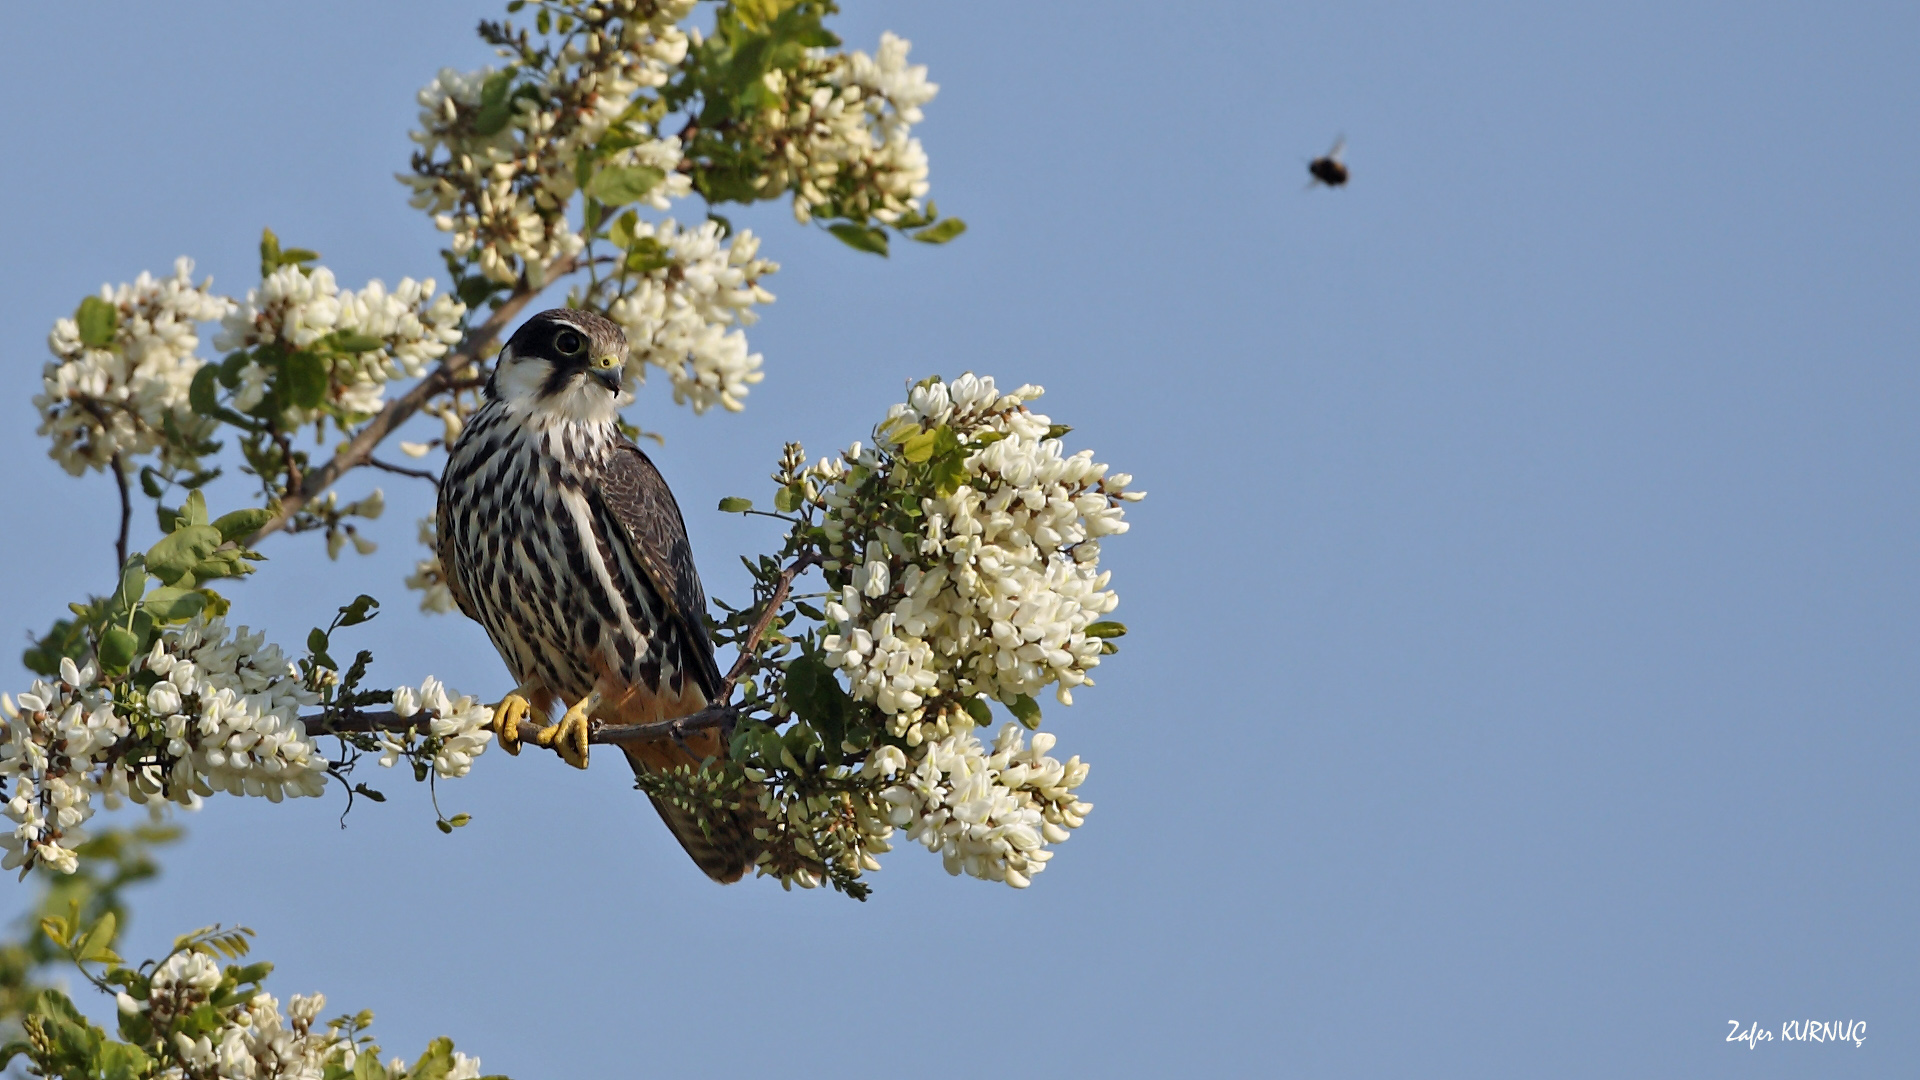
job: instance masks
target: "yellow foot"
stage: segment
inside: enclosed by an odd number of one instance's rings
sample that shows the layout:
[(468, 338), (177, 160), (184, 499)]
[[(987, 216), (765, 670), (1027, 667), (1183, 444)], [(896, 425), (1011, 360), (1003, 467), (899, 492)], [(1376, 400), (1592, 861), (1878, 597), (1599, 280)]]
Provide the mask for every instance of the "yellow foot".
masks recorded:
[(494, 717), (490, 726), (500, 744), (509, 754), (518, 755), (521, 747), (520, 722), (526, 718), (531, 710), (531, 705), (522, 688), (508, 694), (494, 709)]
[(535, 734), (535, 741), (541, 746), (553, 749), (567, 763), (582, 770), (588, 767), (589, 746), (588, 742), (590, 714), (600, 704), (600, 694), (596, 691), (571, 706), (558, 724), (545, 727)]

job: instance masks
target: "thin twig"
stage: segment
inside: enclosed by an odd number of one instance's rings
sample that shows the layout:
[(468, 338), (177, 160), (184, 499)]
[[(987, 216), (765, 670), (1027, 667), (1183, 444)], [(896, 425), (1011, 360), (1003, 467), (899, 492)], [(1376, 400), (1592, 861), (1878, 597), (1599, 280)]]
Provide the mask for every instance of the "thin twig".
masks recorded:
[[(326, 464), (308, 472), (298, 491), (290, 491), (282, 498), (279, 512), (247, 541), (253, 547), (270, 534), (284, 529), (293, 516), (351, 469), (365, 465), (373, 449), (436, 394), (452, 386), (456, 376), (479, 359), (497, 340), (505, 328), (539, 291), (524, 286), (500, 302), (482, 323), (468, 331), (457, 348), (445, 356), (438, 367), (398, 398), (392, 400)], [(543, 279), (549, 283), (575, 270), (574, 259), (566, 258), (555, 262)]]
[(276, 429), (272, 433), (275, 444), (281, 451), (287, 478), (287, 491), (291, 493), (300, 489), (303, 482), (302, 473), (295, 459), (289, 433)]
[(439, 481), (439, 477), (429, 471), (391, 464), (378, 459), (369, 454), (367, 458), (367, 464), (381, 470), (400, 475), (426, 480), (437, 485)]
[(120, 520), (116, 548), (117, 555), (116, 574), (126, 565), (130, 522), (132, 511), (129, 486), (121, 454), (117, 452), (111, 457), (111, 464), (118, 488), (120, 507)]
[(738, 646), (738, 655), (722, 686), (719, 698), (722, 702), (730, 700), (736, 683), (755, 661), (755, 650), (762, 636), (784, 603), (794, 578), (819, 562), (816, 553), (808, 552), (798, 558), (780, 574), (773, 591), (768, 598), (766, 608), (754, 625), (745, 641)]

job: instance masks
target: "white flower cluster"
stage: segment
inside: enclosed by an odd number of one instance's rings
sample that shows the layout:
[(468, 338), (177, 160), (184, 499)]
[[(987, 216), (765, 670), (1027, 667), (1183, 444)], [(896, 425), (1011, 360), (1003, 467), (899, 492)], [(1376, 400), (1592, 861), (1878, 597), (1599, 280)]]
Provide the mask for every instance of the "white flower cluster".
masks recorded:
[(199, 617), (165, 632), (138, 666), (160, 677), (145, 693), (145, 711), (165, 736), (164, 757), (174, 763), (164, 790), (156, 766), (149, 766), (154, 775), (135, 775), (128, 790), (136, 802), (148, 795), (164, 795), (185, 802), (189, 792), (206, 797), (218, 791), (279, 801), (284, 797), (319, 796), (325, 789), (327, 761), (307, 734), (299, 710), (317, 703), (320, 697), (303, 683), (296, 667), (276, 645), (243, 626), (229, 633), (223, 617)]
[(131, 732), (126, 720), (116, 712), (110, 690), (96, 686), (93, 665), (80, 669), (68, 658), (61, 665), (61, 678), (53, 683), (38, 679), (17, 701), (0, 693), (0, 710), (6, 720), (6, 742), (0, 746), (0, 777), (15, 781), (4, 812), (16, 827), (0, 839), (7, 853), (0, 867), (8, 870), (41, 864), (65, 874), (77, 870), (76, 848), (84, 839), (81, 827), (93, 812), (91, 795), (102, 787), (94, 759)]
[[(143, 1000), (121, 990), (116, 996), (118, 1010), (127, 1015), (145, 1015), (162, 1036), (180, 1019), (204, 1007), (216, 1007), (222, 1023), (218, 1029), (195, 1037), (173, 1030), (169, 1043), (179, 1062), (154, 1074), (161, 1080), (186, 1080), (190, 1077), (218, 1077), (224, 1080), (315, 1080), (352, 1071), (362, 1050), (335, 1025), (316, 1031), (315, 1023), (327, 1004), (324, 994), (293, 995), (283, 1016), (278, 1000), (263, 990), (242, 1003), (224, 1007), (214, 1006), (213, 995), (223, 981), (219, 964), (203, 953), (183, 950), (168, 957), (153, 973)], [(455, 1051), (442, 1080), (480, 1080), (480, 1060)], [(410, 1074), (405, 1062), (397, 1062), (386, 1074), (400, 1080)]]
[[(219, 1009), (222, 1027), (194, 1038), (182, 1032), (173, 1032), (171, 1045), (181, 1063), (156, 1074), (164, 1078), (215, 1076), (237, 1080), (321, 1080), (328, 1067), (354, 1055), (353, 1043), (333, 1027), (317, 1032), (312, 1025), (325, 1006), (325, 995), (293, 996), (284, 1018), (277, 999), (262, 991), (241, 1004)], [(122, 1013), (147, 1015), (156, 1028), (164, 1032), (175, 1021), (209, 1004), (223, 977), (217, 962), (199, 952), (178, 952), (167, 958), (154, 973), (144, 1002), (123, 991), (116, 996)]]
[(475, 253), (482, 272), (495, 281), (513, 283), (524, 268), (534, 286), (542, 285), (551, 263), (584, 250), (584, 238), (566, 221), (565, 208), (577, 189), (576, 163), (581, 153), (599, 143), (616, 123), (635, 144), (601, 160), (601, 167), (649, 166), (666, 176), (642, 201), (658, 209), (690, 190), (690, 178), (676, 171), (682, 151), (677, 137), (655, 138), (645, 121), (622, 118), (637, 90), (662, 86), (687, 55), (688, 37), (675, 24), (692, 12), (695, 0), (610, 0), (597, 6), (604, 21), (564, 47), (535, 93), (520, 93), (495, 104), (510, 111), (503, 117), (488, 117), (484, 93), (493, 69), (463, 74), (447, 69), (417, 95), (421, 111), (413, 173), (398, 177), (414, 189), (412, 204), (435, 215), (436, 224), (451, 235), (455, 254)]
[[(214, 346), (224, 352), (280, 342), (293, 349), (305, 349), (336, 331), (380, 341), (376, 349), (330, 357), (328, 399), (349, 415), (369, 415), (381, 409), (387, 380), (418, 376), (460, 340), (467, 307), (449, 293), (436, 296), (436, 281), (404, 278), (392, 293), (377, 279), (358, 292), (340, 290), (330, 269), (320, 267), (307, 271), (291, 264), (277, 268), (226, 317)], [(265, 392), (269, 373), (256, 362), (243, 367), (233, 405), (243, 411), (256, 407)], [(302, 413), (287, 418), (296, 425), (312, 418)]]
[(717, 403), (729, 411), (740, 411), (749, 386), (762, 381), (761, 354), (749, 353), (745, 335), (738, 327), (750, 326), (758, 319), (752, 305), (773, 302), (774, 296), (758, 283), (760, 277), (778, 271), (778, 264), (757, 257), (759, 239), (744, 229), (724, 243), (720, 224), (710, 220), (688, 229), (668, 218), (657, 225), (639, 221), (634, 236), (656, 242), (668, 262), (642, 275), (631, 290), (611, 304), (607, 314), (624, 329), (629, 345), (627, 374), (642, 382), (649, 363), (665, 371), (672, 380), (674, 399), (701, 414)]
[(1056, 742), (1050, 733), (1035, 733), (1029, 747), (1018, 724), (1007, 723), (988, 750), (974, 734), (973, 723), (961, 715), (952, 719), (950, 733), (926, 744), (916, 759), (894, 746), (883, 746), (872, 753), (863, 767), (865, 775), (891, 778), (897, 782), (881, 791), (892, 824), (906, 829), (908, 837), (941, 854), (947, 871), (1025, 888), (1053, 856), (1045, 845), (1066, 840), (1093, 808), (1072, 793), (1085, 779), (1089, 767), (1076, 756), (1064, 763), (1047, 755)]
[(156, 279), (144, 271), (133, 283), (101, 288), (100, 299), (113, 307), (117, 318), (111, 348), (90, 347), (82, 340), (80, 328), (72, 317), (58, 320), (49, 336), (49, 347), (55, 358), (43, 368), (43, 391), (33, 399), (42, 419), (38, 433), (52, 436), (51, 456), (73, 476), (89, 468), (103, 469), (115, 455), (143, 454), (165, 444), (165, 424), (170, 417), (183, 433), (199, 426), (187, 401), (192, 380), (202, 363), (195, 353), (199, 343), (195, 324), (223, 317), (233, 302), (210, 291), (211, 279), (196, 285), (191, 281), (192, 261), (182, 256), (171, 277)]
[[(1043, 391), (1030, 385), (1002, 396), (989, 378), (966, 375), (949, 384), (933, 379), (914, 387), (909, 402), (892, 407), (871, 450), (856, 444), (837, 462), (823, 462), (812, 471), (833, 557), (850, 570), (837, 600), (827, 604), (827, 662), (846, 673), (854, 698), (874, 702), (910, 738), (927, 700), (989, 696), (1008, 703), (1053, 684), (1062, 704), (1071, 704), (1071, 687), (1090, 683), (1105, 642), (1086, 630), (1119, 603), (1098, 563), (1100, 537), (1127, 531), (1120, 502), (1143, 496), (1126, 489), (1132, 478), (1093, 461), (1090, 450), (1065, 456), (1048, 418), (1025, 407)], [(888, 510), (905, 475), (904, 443), (931, 437), (944, 429), (964, 448), (963, 480), (948, 494), (919, 490), (919, 532), (904, 532)]]
[(920, 107), (935, 97), (939, 86), (926, 80), (926, 66), (906, 64), (911, 42), (886, 32), (874, 57), (858, 51), (845, 55), (818, 53), (792, 78), (777, 68), (763, 77), (768, 88), (785, 103), (762, 119), (781, 134), (774, 142), (781, 156), (771, 161), (767, 185), (777, 190), (793, 185), (793, 215), (804, 224), (820, 210), (861, 221), (871, 217), (887, 223), (920, 208), (919, 199), (927, 193), (928, 160), (911, 127), (923, 118)]
[[(164, 632), (129, 675), (149, 672), (158, 679), (139, 692), (140, 678), (121, 685), (119, 694), (99, 681), (97, 667), (63, 659), (59, 680), (38, 680), (16, 701), (0, 693), (6, 729), (0, 748), (0, 781), (14, 780), (12, 795), (3, 810), (17, 827), (0, 838), (4, 870), (40, 863), (65, 873), (73, 873), (81, 826), (92, 814), (95, 794), (112, 809), (124, 798), (139, 804), (163, 798), (186, 804), (220, 791), (269, 799), (322, 795), (330, 767), (298, 714), (320, 700), (277, 646), (243, 626), (230, 633), (222, 617), (199, 617)], [(394, 711), (403, 718), (429, 712), (421, 733), (383, 736), (389, 755), (426, 753), (440, 778), (463, 777), (491, 740), (492, 709), (469, 696), (455, 695), (430, 676), (417, 689), (403, 686), (394, 692)]]
[(380, 738), (384, 750), (379, 763), (390, 768), (401, 756), (430, 750), (434, 772), (441, 778), (451, 779), (464, 776), (470, 771), (473, 759), (483, 753), (493, 737), (490, 727), (493, 717), (493, 708), (470, 696), (452, 696), (438, 679), (428, 676), (417, 690), (405, 686), (394, 689), (392, 708), (395, 714), (404, 719), (428, 711), (424, 744), (411, 733), (383, 733)]
[(420, 610), (427, 613), (440, 614), (451, 612), (456, 605), (448, 584), (448, 575), (440, 560), (437, 539), (437, 520), (432, 515), (419, 519), (419, 541), (427, 551), (427, 557), (416, 562), (414, 573), (405, 579), (405, 586), (421, 593)]

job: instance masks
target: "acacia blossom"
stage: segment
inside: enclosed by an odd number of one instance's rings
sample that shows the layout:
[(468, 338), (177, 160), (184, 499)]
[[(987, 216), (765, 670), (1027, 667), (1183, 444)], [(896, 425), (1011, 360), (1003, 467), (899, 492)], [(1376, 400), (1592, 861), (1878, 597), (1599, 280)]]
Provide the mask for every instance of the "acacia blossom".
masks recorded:
[[(1126, 532), (1122, 503), (1142, 496), (1126, 489), (1132, 478), (1093, 461), (1089, 450), (1066, 456), (1048, 418), (1026, 409), (1043, 391), (1031, 385), (1000, 395), (991, 379), (965, 375), (950, 384), (930, 379), (889, 412), (872, 449), (855, 444), (838, 462), (824, 462), (814, 470), (832, 556), (848, 569), (835, 600), (825, 605), (827, 662), (845, 672), (854, 698), (874, 702), (905, 734), (926, 700), (984, 695), (1008, 703), (1054, 684), (1061, 703), (1071, 704), (1071, 687), (1090, 684), (1105, 642), (1088, 630), (1119, 603), (1098, 563), (1100, 537)], [(945, 430), (966, 449), (960, 481), (947, 494), (923, 493), (919, 530), (910, 533), (874, 510), (907, 463), (900, 455), (907, 440)]]
[(795, 219), (805, 224), (818, 215), (890, 223), (919, 210), (928, 189), (928, 157), (910, 129), (924, 117), (920, 107), (936, 96), (939, 86), (926, 80), (927, 67), (905, 63), (911, 43), (887, 31), (874, 57), (858, 51), (846, 55), (817, 51), (792, 74), (775, 68), (762, 78), (768, 90), (783, 103), (758, 117), (779, 153), (770, 160), (766, 186), (775, 191), (793, 187), (792, 207)]
[(960, 715), (952, 720), (950, 734), (926, 744), (913, 759), (897, 747), (885, 745), (870, 754), (862, 772), (896, 780), (879, 795), (890, 806), (889, 823), (906, 829), (907, 837), (940, 854), (947, 871), (1025, 888), (1053, 856), (1045, 845), (1066, 840), (1093, 807), (1073, 794), (1090, 769), (1076, 756), (1064, 763), (1047, 755), (1056, 742), (1050, 733), (1036, 732), (1029, 747), (1019, 724), (1005, 723), (989, 750), (975, 735), (972, 721)]
[(741, 411), (748, 387), (761, 381), (761, 354), (749, 353), (745, 334), (739, 329), (758, 321), (752, 307), (775, 299), (758, 281), (779, 268), (776, 263), (756, 257), (760, 241), (747, 229), (723, 243), (721, 225), (710, 220), (685, 230), (670, 218), (656, 225), (638, 221), (633, 230), (636, 238), (654, 243), (661, 253), (659, 265), (639, 276), (632, 289), (609, 305), (607, 315), (622, 327), (629, 343), (627, 374), (636, 381), (643, 381), (649, 364), (665, 371), (671, 380), (675, 402), (689, 405), (699, 414), (717, 404), (730, 411)]
[[(412, 205), (433, 214), (437, 226), (450, 234), (455, 255), (473, 255), (483, 274), (499, 283), (514, 283), (523, 271), (537, 287), (555, 261), (581, 253), (586, 241), (566, 219), (566, 206), (579, 187), (575, 163), (612, 131), (632, 144), (601, 159), (601, 167), (643, 166), (659, 170), (664, 178), (640, 200), (658, 210), (690, 191), (690, 180), (676, 169), (682, 152), (677, 137), (657, 137), (646, 122), (625, 115), (636, 91), (663, 86), (685, 58), (690, 40), (676, 24), (692, 12), (695, 0), (615, 0), (602, 5), (610, 23), (588, 34), (583, 44), (567, 44), (543, 79), (494, 103), (497, 114), (489, 114), (485, 93), (496, 72), (491, 67), (464, 74), (446, 68), (417, 96), (421, 108), (413, 173), (398, 177), (413, 189)], [(612, 37), (605, 31), (618, 20)]]
[(72, 475), (106, 467), (115, 455), (130, 456), (161, 449), (171, 458), (185, 460), (165, 434), (170, 422), (183, 435), (203, 431), (207, 423), (194, 415), (188, 401), (190, 385), (203, 362), (196, 354), (199, 343), (197, 324), (223, 317), (233, 302), (211, 292), (211, 278), (195, 286), (191, 279), (192, 260), (180, 257), (171, 276), (157, 279), (144, 271), (130, 284), (102, 288), (98, 298), (110, 306), (116, 319), (110, 344), (88, 346), (74, 317), (57, 320), (47, 342), (54, 358), (43, 367), (42, 392), (33, 399), (42, 419), (38, 433), (52, 437), (50, 456)]
[[(420, 375), (460, 340), (467, 307), (451, 294), (436, 295), (436, 281), (405, 278), (391, 292), (377, 279), (358, 292), (341, 290), (329, 268), (278, 267), (226, 316), (214, 346), (223, 352), (279, 343), (295, 351), (312, 348), (331, 335), (346, 335), (378, 344), (360, 351), (324, 350), (329, 376), (328, 401), (349, 416), (368, 416), (381, 408), (387, 381)], [(255, 360), (241, 369), (233, 405), (244, 412), (254, 408), (264, 396), (269, 373)], [(309, 410), (289, 409), (288, 426), (297, 426), (314, 418)]]
[[(124, 800), (142, 804), (158, 799), (188, 804), (220, 791), (272, 800), (323, 794), (331, 765), (307, 732), (299, 711), (321, 701), (280, 649), (244, 626), (230, 632), (223, 618), (198, 616), (183, 625), (165, 630), (119, 685), (104, 684), (95, 665), (63, 659), (58, 679), (37, 681), (16, 700), (0, 694), (6, 741), (0, 743), (0, 782), (13, 781), (3, 813), (16, 825), (0, 842), (7, 853), (0, 869), (42, 864), (70, 874), (97, 796), (111, 809)], [(402, 687), (394, 693), (395, 711), (404, 717), (429, 712), (419, 730), (388, 737), (397, 750), (430, 758), (436, 775), (448, 779), (465, 775), (491, 740), (492, 709), (471, 697), (452, 694), (430, 677), (417, 689)]]

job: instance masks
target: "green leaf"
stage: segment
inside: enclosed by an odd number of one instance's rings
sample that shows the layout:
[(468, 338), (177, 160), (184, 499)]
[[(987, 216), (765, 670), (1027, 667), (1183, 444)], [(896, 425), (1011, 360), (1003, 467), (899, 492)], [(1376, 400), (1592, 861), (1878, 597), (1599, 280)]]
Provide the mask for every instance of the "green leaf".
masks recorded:
[(838, 754), (845, 735), (849, 699), (832, 672), (818, 656), (804, 653), (788, 664), (784, 686), (788, 704), (820, 737), (824, 747), (830, 754)]
[(31, 671), (39, 675), (51, 677), (59, 673), (61, 658), (72, 657), (77, 664), (83, 662), (91, 647), (83, 623), (68, 619), (60, 619), (55, 622), (46, 635), (35, 639), (33, 645), (23, 653), (22, 662)]
[(448, 819), (449, 824), (456, 828), (463, 827), (471, 822), (471, 815), (464, 813), (457, 813)]
[(74, 929), (67, 919), (57, 916), (47, 916), (40, 919), (40, 927), (43, 933), (59, 947), (63, 949), (67, 948), (70, 936)]
[(436, 820), (436, 827), (445, 834), (451, 834), (453, 831), (453, 827), (450, 822), (444, 819)]
[[(146, 570), (166, 584), (173, 585), (194, 569), (224, 542), (219, 530), (204, 524), (183, 524), (150, 548), (145, 557)], [(188, 512), (183, 510), (182, 517), (188, 517)]]
[(637, 214), (632, 210), (627, 210), (619, 215), (609, 226), (609, 238), (612, 243), (623, 250), (631, 246), (636, 237), (636, 231), (638, 223)]
[(1018, 696), (1011, 702), (1007, 703), (1009, 710), (1020, 723), (1030, 730), (1037, 730), (1041, 721), (1041, 709), (1031, 696), (1023, 694)]
[(220, 369), (212, 365), (205, 365), (197, 371), (190, 385), (189, 396), (189, 404), (196, 414), (209, 417), (218, 417), (223, 410), (217, 399), (217, 379)]
[(911, 463), (924, 463), (932, 457), (941, 432), (951, 432), (943, 425), (933, 429), (919, 432), (905, 439), (901, 444), (901, 456)]
[(205, 503), (204, 495), (198, 490), (192, 492), (181, 509), (181, 515), (184, 519), (184, 523), (191, 526), (203, 526), (208, 525), (208, 513)]
[(140, 556), (129, 557), (127, 565), (123, 569), (121, 579), (115, 593), (110, 600), (109, 609), (117, 613), (129, 611), (140, 601), (145, 594), (148, 575), (144, 567), (144, 558)]
[(320, 653), (325, 652), (329, 644), (329, 636), (326, 631), (319, 628), (313, 628), (310, 632), (306, 642), (308, 650), (313, 653)]
[(107, 911), (98, 921), (75, 951), (77, 959), (82, 962), (103, 961), (118, 962), (118, 957), (114, 956), (110, 947), (117, 929), (117, 918), (113, 911)]
[(912, 239), (920, 242), (932, 244), (943, 244), (960, 235), (967, 229), (963, 220), (956, 218), (949, 218), (911, 234)]
[(328, 335), (324, 340), (334, 352), (356, 354), (383, 349), (386, 343), (383, 338), (351, 330), (340, 330)]
[(205, 609), (207, 599), (206, 594), (199, 590), (162, 587), (149, 594), (143, 604), (143, 609), (161, 623), (182, 622), (189, 620)]
[(1127, 628), (1124, 624), (1117, 621), (1100, 621), (1089, 625), (1085, 628), (1084, 632), (1087, 637), (1098, 638), (1113, 638), (1125, 636)]
[(828, 231), (849, 246), (857, 250), (877, 254), (885, 258), (889, 253), (889, 243), (885, 232), (878, 228), (851, 222), (843, 222), (830, 225)]
[(586, 193), (611, 207), (624, 205), (642, 199), (665, 179), (663, 170), (648, 166), (609, 166), (596, 172), (586, 186)]
[(356, 783), (351, 790), (356, 794), (365, 797), (376, 803), (383, 803), (387, 800), (383, 793), (369, 787), (363, 783)]
[(490, 136), (504, 129), (513, 115), (513, 101), (508, 95), (516, 70), (510, 67), (492, 75), (483, 83), (480, 106), (474, 118), (473, 129), (479, 135)]
[(977, 697), (968, 697), (963, 703), (964, 708), (979, 726), (986, 727), (991, 725), (992, 719), (990, 707), (984, 699)]
[(366, 594), (360, 594), (349, 604), (339, 609), (339, 626), (351, 626), (366, 622), (376, 615), (379, 604), (378, 600)]
[(263, 279), (271, 275), (280, 265), (280, 246), (276, 234), (269, 228), (264, 228), (259, 246), (261, 267), (260, 273)]
[[(138, 1080), (148, 1075), (155, 1062), (139, 1047), (124, 1043), (108, 1042), (100, 1048), (95, 1065), (102, 1080)], [(88, 1075), (96, 1075), (90, 1071)]]
[(233, 969), (228, 973), (237, 985), (258, 984), (274, 971), (274, 965), (270, 962), (263, 961)]
[(391, 1080), (384, 1066), (380, 1064), (375, 1053), (362, 1053), (357, 1058), (353, 1072), (354, 1080)]
[(150, 1018), (145, 1014), (137, 1013), (131, 1014), (119, 1013), (117, 1026), (121, 1038), (129, 1043), (138, 1045), (145, 1044), (152, 1038), (152, 1028)]
[(133, 633), (122, 627), (116, 626), (108, 629), (102, 634), (99, 650), (99, 657), (103, 669), (112, 672), (118, 672), (126, 670), (139, 648), (139, 641)]
[(427, 1049), (416, 1062), (408, 1074), (409, 1080), (445, 1080), (454, 1065), (452, 1039), (442, 1036), (432, 1041)]
[(273, 511), (263, 508), (246, 508), (223, 515), (212, 524), (225, 541), (242, 542), (273, 518)]
[(623, 263), (627, 270), (636, 273), (649, 273), (655, 270), (671, 266), (674, 260), (664, 245), (652, 237), (639, 237), (634, 239)]
[(289, 355), (281, 362), (280, 390), (287, 404), (303, 408), (315, 408), (324, 401), (328, 383), (327, 365), (319, 355), (307, 352), (297, 352)]
[(718, 507), (719, 512), (730, 513), (743, 513), (752, 509), (754, 505), (750, 499), (739, 497), (727, 497), (720, 500)]
[(1058, 439), (1062, 438), (1074, 429), (1069, 425), (1061, 424), (1054, 424), (1049, 427), (1045, 437), (1049, 439)]
[(75, 314), (75, 320), (83, 343), (90, 348), (109, 348), (113, 343), (118, 321), (118, 311), (115, 305), (97, 296), (89, 296), (82, 300)]
[(797, 509), (804, 500), (804, 490), (797, 484), (790, 484), (780, 488), (776, 493), (774, 503), (777, 511), (784, 512), (791, 512)]

